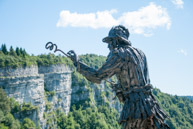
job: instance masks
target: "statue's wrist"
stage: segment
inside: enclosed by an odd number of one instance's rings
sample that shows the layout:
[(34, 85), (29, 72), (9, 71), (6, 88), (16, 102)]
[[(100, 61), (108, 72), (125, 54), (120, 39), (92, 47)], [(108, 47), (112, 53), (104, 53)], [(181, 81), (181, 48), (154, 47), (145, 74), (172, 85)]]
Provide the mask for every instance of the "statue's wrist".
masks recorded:
[(74, 66), (77, 67), (77, 61), (73, 61)]
[(75, 61), (77, 62), (74, 62), (74, 64), (78, 72), (80, 71), (80, 65), (79, 61)]

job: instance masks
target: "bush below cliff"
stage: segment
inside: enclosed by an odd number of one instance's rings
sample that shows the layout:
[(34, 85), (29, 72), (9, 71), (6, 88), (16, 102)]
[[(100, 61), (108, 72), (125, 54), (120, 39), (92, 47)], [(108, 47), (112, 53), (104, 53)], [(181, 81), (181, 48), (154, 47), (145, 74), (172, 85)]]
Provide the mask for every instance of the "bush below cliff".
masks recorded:
[(24, 118), (23, 122), (21, 122), (17, 119), (14, 118), (14, 114), (19, 112), (20, 113), (30, 111), (35, 109), (36, 111), (36, 107), (32, 106), (33, 105), (27, 104), (20, 105), (12, 98), (8, 98), (4, 91), (0, 87), (0, 129), (21, 129), (38, 128), (36, 129), (40, 128), (38, 126), (37, 128), (33, 121), (28, 118)]

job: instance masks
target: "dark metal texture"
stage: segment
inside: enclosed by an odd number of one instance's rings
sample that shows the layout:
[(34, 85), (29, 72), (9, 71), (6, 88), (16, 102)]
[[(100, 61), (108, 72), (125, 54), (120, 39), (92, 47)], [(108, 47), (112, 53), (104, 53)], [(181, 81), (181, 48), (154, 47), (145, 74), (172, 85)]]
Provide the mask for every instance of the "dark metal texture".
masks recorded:
[[(131, 41), (127, 40), (129, 34), (124, 32), (128, 31), (125, 27), (121, 26), (116, 26), (116, 31), (112, 32), (113, 29), (110, 30), (114, 35), (119, 35), (119, 39), (115, 38), (112, 38), (112, 34), (105, 38), (108, 44), (110, 51), (106, 61), (101, 68), (97, 69), (99, 70), (94, 69), (79, 61), (78, 61), (76, 53), (73, 51), (69, 51), (68, 54), (74, 63), (77, 68), (77, 71), (83, 75), (90, 81), (96, 83), (100, 83), (101, 81), (111, 77), (114, 75), (118, 78), (118, 84), (113, 84), (113, 87), (112, 87), (120, 101), (124, 103), (123, 109), (120, 117), (119, 122), (124, 129), (169, 129), (168, 125), (163, 121), (169, 117), (165, 113), (161, 108), (153, 95), (151, 90), (153, 86), (150, 84), (150, 80), (148, 72), (147, 60), (145, 54), (140, 50), (131, 46), (129, 42)], [(123, 41), (120, 37), (124, 38)]]

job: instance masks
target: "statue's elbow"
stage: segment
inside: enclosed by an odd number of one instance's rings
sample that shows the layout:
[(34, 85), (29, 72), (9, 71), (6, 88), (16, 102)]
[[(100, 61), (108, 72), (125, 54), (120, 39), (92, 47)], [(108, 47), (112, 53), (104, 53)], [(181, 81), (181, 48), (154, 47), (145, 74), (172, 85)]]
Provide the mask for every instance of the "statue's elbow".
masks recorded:
[(90, 77), (86, 77), (87, 79), (88, 80), (93, 83), (101, 84), (99, 83), (101, 83), (101, 79), (94, 77), (88, 76)]
[(95, 79), (93, 82), (97, 84), (100, 84), (102, 80), (98, 79)]
[(101, 84), (101, 81), (97, 81), (94, 83)]

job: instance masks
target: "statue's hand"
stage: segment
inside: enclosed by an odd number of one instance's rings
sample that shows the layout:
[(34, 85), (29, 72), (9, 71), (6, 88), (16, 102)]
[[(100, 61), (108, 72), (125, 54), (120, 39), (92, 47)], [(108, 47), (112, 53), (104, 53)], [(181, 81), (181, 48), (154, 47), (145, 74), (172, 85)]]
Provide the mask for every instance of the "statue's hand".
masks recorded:
[(76, 53), (72, 50), (71, 50), (66, 54), (68, 54), (70, 59), (73, 61), (75, 66), (77, 66), (78, 58)]

